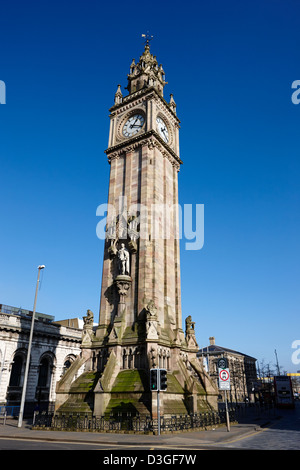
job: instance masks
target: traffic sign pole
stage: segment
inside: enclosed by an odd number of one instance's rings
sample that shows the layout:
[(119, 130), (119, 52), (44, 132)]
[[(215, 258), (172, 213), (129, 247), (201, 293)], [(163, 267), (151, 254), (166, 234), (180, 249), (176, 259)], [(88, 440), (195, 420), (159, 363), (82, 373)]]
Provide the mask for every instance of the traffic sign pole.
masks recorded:
[(228, 409), (227, 398), (227, 393), (225, 389), (225, 401), (226, 415), (227, 431), (228, 433), (230, 430), (230, 422)]
[(157, 411), (158, 427), (158, 435), (160, 435), (160, 410), (159, 395), (159, 390), (158, 388), (157, 395)]
[(158, 368), (154, 368), (150, 369), (150, 390), (153, 391), (157, 391), (157, 408), (158, 430), (158, 435), (160, 435), (160, 399), (159, 392), (162, 391), (166, 391), (167, 389), (167, 370), (165, 369), (161, 369), (157, 367)]
[(227, 390), (230, 390), (230, 374), (228, 366), (228, 363), (226, 358), (220, 358), (218, 361), (218, 370), (219, 384), (219, 388), (220, 390), (224, 390), (226, 418), (227, 428), (228, 433), (230, 430), (230, 422), (228, 409), (227, 396)]

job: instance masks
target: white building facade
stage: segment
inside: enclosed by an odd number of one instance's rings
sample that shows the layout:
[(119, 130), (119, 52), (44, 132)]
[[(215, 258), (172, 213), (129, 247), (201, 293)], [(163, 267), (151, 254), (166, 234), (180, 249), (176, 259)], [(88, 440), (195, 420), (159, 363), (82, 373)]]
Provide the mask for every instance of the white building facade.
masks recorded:
[[(36, 313), (34, 327), (26, 395), (24, 415), (32, 415), (34, 409), (47, 410), (55, 401), (56, 395), (55, 391), (57, 383), (72, 363), (80, 354), (81, 350), (82, 330), (80, 322), (75, 319), (71, 321), (54, 322), (54, 317), (47, 315)], [(0, 304), (0, 406), (14, 407), (17, 415), (21, 400), (28, 347), (30, 330), (32, 321), (32, 312)]]

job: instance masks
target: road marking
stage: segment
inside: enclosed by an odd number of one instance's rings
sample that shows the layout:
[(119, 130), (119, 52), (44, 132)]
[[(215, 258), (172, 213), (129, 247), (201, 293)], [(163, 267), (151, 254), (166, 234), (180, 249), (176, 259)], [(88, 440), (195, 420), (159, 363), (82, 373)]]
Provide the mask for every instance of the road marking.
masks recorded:
[(241, 436), (231, 440), (224, 442), (224, 444), (232, 443), (246, 439), (253, 436), (268, 430), (272, 425), (271, 425), (267, 428), (262, 428), (253, 432), (249, 434), (245, 434), (244, 436)]
[[(30, 438), (11, 436), (13, 437), (0, 437), (0, 441), (3, 440), (15, 440), (29, 442), (41, 442), (52, 444), (67, 444), (76, 445), (80, 444), (82, 445), (103, 446), (119, 448), (121, 447), (128, 448), (134, 448), (138, 450), (138, 447), (147, 447), (147, 443), (140, 443), (137, 448), (137, 444), (124, 444), (118, 443), (118, 444), (90, 441), (92, 442), (76, 440), (72, 441), (66, 440), (46, 439)], [(156, 449), (171, 449), (173, 448), (178, 449), (178, 445), (174, 444), (158, 444), (156, 445)], [(180, 446), (186, 450), (194, 450), (196, 449), (187, 445)], [(148, 450), (155, 450), (155, 448), (153, 447)]]

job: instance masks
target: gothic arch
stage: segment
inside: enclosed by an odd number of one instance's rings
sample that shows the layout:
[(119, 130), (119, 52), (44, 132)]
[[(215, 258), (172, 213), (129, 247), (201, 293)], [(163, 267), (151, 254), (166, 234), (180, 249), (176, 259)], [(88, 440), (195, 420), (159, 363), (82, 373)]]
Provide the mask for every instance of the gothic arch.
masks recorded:
[(63, 376), (71, 366), (76, 359), (77, 356), (74, 354), (68, 354), (65, 358), (63, 362), (63, 367), (61, 376)]

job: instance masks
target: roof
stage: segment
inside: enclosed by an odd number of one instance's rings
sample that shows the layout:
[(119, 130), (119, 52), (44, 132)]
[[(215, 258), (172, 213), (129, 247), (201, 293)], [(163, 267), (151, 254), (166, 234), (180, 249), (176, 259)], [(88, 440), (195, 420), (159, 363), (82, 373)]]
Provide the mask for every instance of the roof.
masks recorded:
[(256, 360), (257, 359), (253, 357), (235, 350), (228, 348), (219, 346), (214, 344), (215, 345), (210, 345), (206, 347), (199, 349), (198, 354), (205, 354), (210, 353), (214, 354), (223, 353), (233, 354), (240, 355)]

